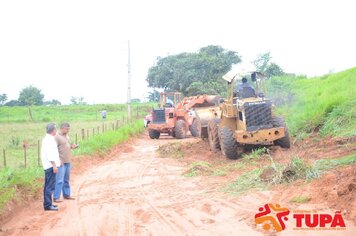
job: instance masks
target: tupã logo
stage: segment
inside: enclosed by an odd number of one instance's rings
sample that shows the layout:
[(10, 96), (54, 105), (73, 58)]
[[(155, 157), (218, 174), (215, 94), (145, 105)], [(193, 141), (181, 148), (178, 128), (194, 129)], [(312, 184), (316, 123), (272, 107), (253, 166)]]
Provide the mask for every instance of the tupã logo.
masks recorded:
[(272, 204), (268, 203), (270, 204), (265, 204), (264, 207), (260, 207), (259, 210), (259, 214), (258, 212), (255, 216), (255, 223), (258, 224), (263, 224), (263, 229), (265, 230), (269, 230), (272, 225), (274, 229), (278, 232), (279, 232), (285, 229), (285, 226), (284, 221), (288, 221), (288, 217), (287, 217), (290, 212), (291, 211), (287, 208), (283, 208), (278, 204)]

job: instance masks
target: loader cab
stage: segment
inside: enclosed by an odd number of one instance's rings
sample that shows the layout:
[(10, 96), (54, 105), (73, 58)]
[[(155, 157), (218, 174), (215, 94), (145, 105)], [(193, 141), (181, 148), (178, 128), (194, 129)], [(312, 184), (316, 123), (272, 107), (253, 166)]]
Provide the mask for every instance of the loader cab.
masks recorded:
[(247, 73), (237, 74), (230, 83), (233, 88), (234, 88), (233, 95), (234, 98), (242, 99), (251, 98), (255, 97), (255, 98), (259, 97), (261, 98), (265, 97), (266, 92), (265, 87), (265, 77), (262, 73), (258, 72), (251, 72)]
[(235, 120), (231, 125), (231, 129), (236, 129), (250, 131), (257, 130), (261, 128), (267, 128), (271, 127), (272, 111), (271, 113), (272, 103), (264, 97), (266, 93), (264, 83), (265, 76), (261, 73), (256, 71), (232, 74), (232, 76), (223, 78), (227, 80), (228, 94), (227, 99), (223, 105), (223, 116), (229, 119)]
[(182, 96), (181, 93), (175, 92), (163, 92), (161, 93), (160, 94), (160, 101), (159, 108), (155, 109), (153, 109), (152, 114), (152, 124), (158, 124), (169, 123), (169, 120), (174, 118), (175, 108), (180, 101)]

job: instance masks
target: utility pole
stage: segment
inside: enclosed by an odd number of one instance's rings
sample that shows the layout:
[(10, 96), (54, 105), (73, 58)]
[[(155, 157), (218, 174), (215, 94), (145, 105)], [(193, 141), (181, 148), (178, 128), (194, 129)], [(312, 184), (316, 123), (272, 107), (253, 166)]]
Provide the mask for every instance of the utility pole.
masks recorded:
[(131, 70), (130, 53), (130, 41), (128, 41), (128, 82), (127, 99), (127, 105), (128, 119), (131, 120)]

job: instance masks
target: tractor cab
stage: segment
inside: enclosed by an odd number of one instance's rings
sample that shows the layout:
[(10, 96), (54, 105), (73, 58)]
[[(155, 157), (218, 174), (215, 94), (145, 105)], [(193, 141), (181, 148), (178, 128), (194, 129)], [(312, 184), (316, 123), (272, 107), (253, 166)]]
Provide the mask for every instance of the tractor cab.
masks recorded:
[(177, 105), (181, 100), (181, 93), (175, 92), (165, 92), (167, 93), (162, 92), (161, 94), (160, 92), (160, 101), (159, 108), (157, 109), (153, 109), (152, 114), (152, 121), (150, 121), (154, 124), (162, 124), (168, 122), (169, 119), (173, 119), (174, 117), (174, 112), (175, 108)]

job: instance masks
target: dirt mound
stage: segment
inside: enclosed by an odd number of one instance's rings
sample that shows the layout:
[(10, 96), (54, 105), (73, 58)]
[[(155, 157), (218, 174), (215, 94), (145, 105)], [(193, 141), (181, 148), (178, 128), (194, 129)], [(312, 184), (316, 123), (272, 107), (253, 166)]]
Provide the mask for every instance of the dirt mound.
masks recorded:
[(314, 189), (311, 193), (312, 197), (312, 202), (327, 202), (330, 207), (336, 210), (340, 210), (345, 213), (346, 217), (353, 220), (356, 224), (356, 165), (346, 167), (338, 168), (334, 170), (330, 173), (321, 178), (314, 181), (310, 186)]
[[(321, 159), (336, 159), (347, 156), (355, 153), (356, 147), (356, 138), (322, 138), (313, 134), (309, 138), (296, 142), (291, 149), (284, 149), (274, 146), (269, 148), (269, 153), (274, 163), (281, 164), (287, 167), (282, 170), (282, 176), (290, 180), (285, 182), (290, 184), (277, 185), (272, 188), (273, 192), (272, 198), (274, 202), (278, 202), (286, 204), (301, 204), (305, 203), (316, 204), (326, 204), (329, 209), (342, 211), (346, 219), (353, 220), (356, 224), (356, 165), (352, 164), (347, 166), (335, 167), (325, 171), (319, 172), (320, 176), (309, 181), (295, 177), (296, 173), (295, 168), (290, 168), (293, 157), (297, 157), (305, 163), (306, 167), (313, 167), (314, 162)], [(219, 178), (221, 185), (234, 181), (239, 176), (249, 170), (263, 167), (260, 177), (263, 182), (269, 182), (276, 176), (276, 170), (268, 166), (271, 160), (262, 156), (256, 159), (246, 160), (246, 157), (233, 161), (227, 159), (220, 154), (210, 151), (208, 142), (200, 140), (194, 140), (189, 143), (181, 143), (179, 149), (182, 154), (182, 159), (189, 164), (203, 161), (211, 164), (211, 168), (209, 168), (209, 173), (220, 166), (232, 163), (236, 166), (241, 165), (246, 165), (247, 167), (234, 171), (223, 177), (211, 177), (214, 178)], [(199, 166), (193, 168), (199, 168), (194, 173), (203, 172), (206, 176), (207, 170), (201, 171)], [(246, 152), (245, 155), (252, 155), (251, 152)], [(255, 162), (252, 166), (248, 167), (248, 164)], [(295, 202), (292, 198), (296, 198)]]

